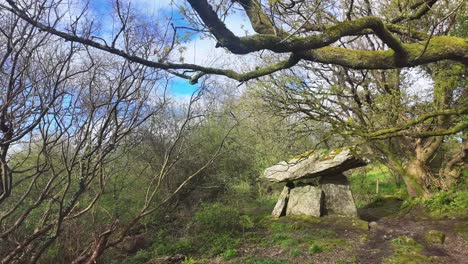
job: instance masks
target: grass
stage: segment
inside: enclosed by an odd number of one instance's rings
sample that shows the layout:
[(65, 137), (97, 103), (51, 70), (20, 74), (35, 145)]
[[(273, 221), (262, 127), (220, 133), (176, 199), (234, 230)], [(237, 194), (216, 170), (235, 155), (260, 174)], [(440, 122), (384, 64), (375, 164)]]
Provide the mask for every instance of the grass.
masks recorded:
[(350, 184), (356, 204), (358, 208), (364, 207), (379, 198), (386, 197), (406, 198), (406, 193), (405, 186), (394, 177), (389, 170), (389, 169), (382, 165), (370, 165), (366, 167), (355, 169), (353, 173), (349, 178), (350, 180)]

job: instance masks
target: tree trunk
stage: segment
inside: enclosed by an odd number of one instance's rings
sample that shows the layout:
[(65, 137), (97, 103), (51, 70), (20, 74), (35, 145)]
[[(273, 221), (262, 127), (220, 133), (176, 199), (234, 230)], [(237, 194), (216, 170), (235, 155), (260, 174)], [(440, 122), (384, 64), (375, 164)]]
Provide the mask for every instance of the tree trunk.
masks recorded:
[(430, 173), (426, 167), (424, 162), (418, 159), (414, 159), (409, 161), (407, 165), (404, 173), (403, 178), (407, 187), (408, 193), (410, 197), (421, 197), (428, 198), (431, 194), (430, 187), (432, 182), (431, 178), (432, 178)]
[(466, 137), (463, 142), (459, 151), (453, 154), (453, 155), (442, 167), (439, 172), (439, 174), (441, 181), (441, 185), (442, 189), (447, 190), (454, 186), (458, 183), (463, 172), (467, 168), (466, 163), (468, 160), (468, 140)]
[(405, 167), (403, 160), (400, 160), (400, 157), (393, 154), (394, 153), (386, 152), (386, 158), (387, 158), (385, 162), (388, 168), (398, 175), (402, 178), (406, 186), (409, 197), (428, 197), (431, 193), (429, 189), (426, 184), (430, 178), (430, 174), (426, 168), (425, 164), (419, 160), (415, 158), (410, 159)]

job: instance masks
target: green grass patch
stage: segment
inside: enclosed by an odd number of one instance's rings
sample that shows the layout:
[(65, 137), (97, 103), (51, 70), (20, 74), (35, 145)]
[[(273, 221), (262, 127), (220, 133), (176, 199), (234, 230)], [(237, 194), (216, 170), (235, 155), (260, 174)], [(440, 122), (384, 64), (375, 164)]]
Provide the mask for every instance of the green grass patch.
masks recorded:
[(313, 254), (323, 253), (330, 252), (338, 248), (349, 250), (348, 242), (346, 239), (334, 238), (323, 238), (319, 239), (315, 239), (313, 243), (310, 245), (309, 250), (310, 253)]
[(226, 261), (234, 258), (237, 257), (238, 253), (237, 250), (233, 249), (229, 249), (227, 250), (221, 255), (224, 260), (226, 260)]
[(350, 184), (357, 207), (360, 208), (365, 206), (371, 203), (380, 197), (392, 196), (400, 198), (406, 197), (406, 190), (404, 184), (392, 174), (388, 168), (382, 165), (370, 165), (365, 167), (356, 169), (350, 177)]

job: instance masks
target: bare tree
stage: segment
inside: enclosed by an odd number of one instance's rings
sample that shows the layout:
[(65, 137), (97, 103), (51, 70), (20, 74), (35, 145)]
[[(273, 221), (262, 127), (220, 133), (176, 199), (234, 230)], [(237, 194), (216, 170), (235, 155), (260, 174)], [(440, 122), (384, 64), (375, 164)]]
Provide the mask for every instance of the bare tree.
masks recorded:
[[(28, 4), (20, 1), (7, 0), (8, 5), (1, 5), (4, 9), (8, 10), (40, 29), (70, 41), (75, 41), (128, 59), (151, 67), (167, 70), (194, 83), (207, 74), (226, 76), (239, 81), (245, 81), (267, 75), (280, 70), (291, 68), (301, 61), (317, 62), (344, 66), (355, 69), (393, 69), (405, 67), (413, 67), (443, 60), (453, 60), (467, 64), (468, 46), (462, 38), (447, 35), (457, 16), (462, 14), (465, 6), (464, 1), (458, 1), (448, 4), (444, 1), (430, 0), (391, 2), (393, 1), (317, 1), (313, 0), (283, 1), (239, 0), (229, 2), (223, 1), (191, 0), (183, 1), (180, 8), (191, 22), (193, 31), (205, 33), (217, 40), (217, 47), (222, 47), (235, 54), (243, 55), (265, 50), (280, 54), (289, 54), (288, 58), (267, 65), (247, 72), (238, 72), (232, 69), (216, 68), (184, 63), (176, 63), (164, 52), (153, 58), (142, 56), (131, 49), (131, 41), (121, 46), (115, 44), (126, 35), (129, 10), (124, 9), (121, 1), (116, 1), (117, 14), (121, 21), (121, 27), (113, 37), (111, 43), (96, 40), (91, 34), (80, 34), (75, 30), (62, 30), (46, 21), (30, 16), (28, 9)], [(224, 23), (226, 16), (235, 9), (239, 9), (247, 15), (255, 34), (243, 37), (236, 36)], [(370, 38), (378, 40), (386, 48), (377, 50), (362, 49), (356, 50), (350, 48), (334, 45), (338, 41), (351, 38)], [(35, 9), (50, 3), (56, 4), (62, 1), (42, 1), (29, 7)], [(172, 50), (175, 45), (169, 45), (167, 50)], [(176, 34), (178, 27), (173, 27)], [(83, 20), (84, 16), (75, 20)]]
[[(109, 248), (121, 243), (131, 229), (145, 217), (156, 211), (169, 201), (191, 180), (212, 163), (222, 148), (222, 144), (212, 156), (178, 183), (176, 188), (162, 192), (161, 184), (177, 164), (189, 129), (200, 122), (193, 108), (201, 94), (197, 93), (191, 99), (185, 116), (179, 121), (176, 129), (168, 143), (159, 170), (153, 172), (147, 183), (141, 208), (128, 219), (112, 217), (105, 221), (92, 221), (96, 208), (114, 177), (113, 163), (125, 149), (137, 143), (132, 141), (130, 135), (147, 120), (163, 113), (166, 106), (167, 76), (159, 70), (118, 57), (112, 57), (72, 41), (66, 42), (23, 21), (15, 15), (0, 8), (1, 15), (0, 40), (1, 72), (2, 77), (0, 82), (1, 102), (0, 126), (1, 132), (0, 148), (1, 152), (0, 209), (0, 253), (1, 263), (26, 262), (34, 263), (66, 232), (81, 219), (92, 222), (96, 225), (80, 238), (87, 240), (77, 244), (70, 261), (76, 263), (93, 263)], [(132, 43), (133, 49), (140, 54), (152, 54), (156, 45), (164, 46), (150, 35)], [(34, 16), (42, 19), (46, 17), (60, 24), (60, 13), (53, 13), (54, 8), (42, 6)]]

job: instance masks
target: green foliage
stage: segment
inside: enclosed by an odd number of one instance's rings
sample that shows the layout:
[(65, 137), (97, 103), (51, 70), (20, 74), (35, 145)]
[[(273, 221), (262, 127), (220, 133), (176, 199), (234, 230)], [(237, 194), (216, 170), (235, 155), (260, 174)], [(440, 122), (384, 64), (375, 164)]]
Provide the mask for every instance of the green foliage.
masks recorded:
[(182, 260), (182, 264), (195, 264), (199, 262), (195, 261), (192, 257), (188, 257), (187, 259), (187, 256), (184, 260), (183, 262)]
[(233, 249), (229, 249), (227, 250), (222, 254), (222, 258), (225, 260), (229, 260), (234, 258), (237, 257), (238, 252), (236, 251), (238, 250)]
[(254, 227), (254, 223), (252, 219), (247, 215), (241, 215), (240, 217), (240, 221), (239, 223), (243, 230), (248, 229), (250, 229)]
[(424, 201), (424, 207), (434, 214), (443, 215), (466, 215), (468, 212), (468, 191), (460, 191), (456, 192), (452, 191), (447, 192), (439, 192), (435, 194), (430, 198)]
[(425, 212), (431, 216), (436, 218), (447, 217), (465, 217), (468, 213), (468, 191), (442, 191), (436, 193), (431, 197), (427, 199), (418, 198), (405, 201), (402, 206), (403, 209), (407, 211), (417, 206), (422, 206)]
[(200, 231), (209, 230), (214, 233), (230, 233), (242, 230), (242, 223), (244, 219), (241, 216), (239, 211), (233, 207), (224, 205), (220, 203), (215, 203), (213, 204), (206, 204), (202, 205), (202, 209), (195, 214), (194, 219), (194, 223)]
[[(357, 207), (362, 207), (380, 198), (389, 196), (401, 198), (406, 197), (406, 192), (405, 187), (401, 184), (400, 180), (395, 178), (391, 173), (387, 167), (380, 165), (370, 165), (366, 167), (357, 169), (353, 173), (349, 178), (350, 180), (350, 184)], [(378, 186), (378, 194), (377, 191), (377, 184)]]
[(252, 187), (248, 182), (244, 181), (241, 181), (237, 183), (233, 183), (233, 184), (229, 186), (229, 190), (235, 195), (241, 196), (248, 195), (252, 194)]
[(189, 254), (195, 251), (195, 246), (192, 238), (189, 237), (175, 238), (171, 235), (165, 233), (161, 230), (156, 236), (153, 240), (152, 253), (157, 256), (169, 255), (178, 254)]

